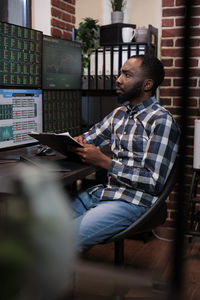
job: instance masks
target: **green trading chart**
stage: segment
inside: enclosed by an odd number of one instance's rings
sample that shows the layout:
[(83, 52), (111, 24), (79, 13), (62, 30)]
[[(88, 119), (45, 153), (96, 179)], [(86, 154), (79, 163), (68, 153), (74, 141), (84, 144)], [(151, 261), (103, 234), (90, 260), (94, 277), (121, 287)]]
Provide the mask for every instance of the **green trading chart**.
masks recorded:
[(42, 41), (42, 32), (11, 24), (0, 22), (0, 86), (7, 87), (22, 87), (41, 88), (41, 63)]

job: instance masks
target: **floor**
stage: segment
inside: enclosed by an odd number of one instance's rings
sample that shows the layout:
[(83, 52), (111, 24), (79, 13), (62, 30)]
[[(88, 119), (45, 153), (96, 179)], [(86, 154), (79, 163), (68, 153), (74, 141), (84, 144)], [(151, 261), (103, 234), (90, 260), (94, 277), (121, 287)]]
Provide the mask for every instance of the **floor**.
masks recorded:
[[(114, 268), (113, 263), (114, 244), (100, 245), (94, 247), (85, 253), (81, 258), (78, 264), (75, 281), (75, 300), (101, 300), (122, 299), (126, 300), (131, 299), (138, 299), (142, 300), (153, 299), (168, 299), (172, 300), (173, 298), (169, 293), (169, 283), (172, 276), (173, 265), (172, 262), (174, 244), (171, 238), (165, 238), (154, 233), (149, 241), (145, 243), (141, 240), (125, 240), (125, 268), (122, 269)], [(185, 241), (185, 248), (183, 260), (183, 276), (182, 293), (179, 299), (194, 300), (200, 300), (200, 238), (193, 238), (191, 242), (187, 239)]]

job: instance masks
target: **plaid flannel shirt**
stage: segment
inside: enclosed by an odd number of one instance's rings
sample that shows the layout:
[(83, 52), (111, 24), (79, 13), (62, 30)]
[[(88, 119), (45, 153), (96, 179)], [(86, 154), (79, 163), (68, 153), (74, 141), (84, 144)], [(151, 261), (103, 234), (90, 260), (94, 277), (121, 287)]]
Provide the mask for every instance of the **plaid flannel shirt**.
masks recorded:
[(180, 134), (180, 130), (170, 113), (156, 101), (155, 97), (153, 97), (132, 108), (128, 105), (117, 108), (100, 122), (94, 125), (84, 136), (87, 140), (92, 140), (92, 143), (99, 148), (101, 148), (109, 144), (113, 155), (112, 161), (108, 173), (108, 182), (102, 191), (101, 200), (116, 200), (118, 199), (149, 207), (155, 202), (171, 170), (177, 154)]

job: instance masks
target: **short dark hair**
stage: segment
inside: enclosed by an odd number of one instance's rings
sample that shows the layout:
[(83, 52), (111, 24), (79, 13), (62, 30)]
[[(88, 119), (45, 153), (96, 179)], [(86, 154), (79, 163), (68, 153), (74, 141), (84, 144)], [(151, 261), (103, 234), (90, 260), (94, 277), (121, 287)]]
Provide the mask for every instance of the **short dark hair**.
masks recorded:
[(158, 87), (162, 82), (164, 79), (165, 74), (164, 67), (160, 60), (157, 57), (147, 54), (143, 55), (137, 55), (129, 57), (131, 58), (137, 58), (141, 59), (142, 63), (141, 62), (141, 67), (144, 71), (146, 76), (151, 79), (153, 80), (152, 95), (154, 95)]

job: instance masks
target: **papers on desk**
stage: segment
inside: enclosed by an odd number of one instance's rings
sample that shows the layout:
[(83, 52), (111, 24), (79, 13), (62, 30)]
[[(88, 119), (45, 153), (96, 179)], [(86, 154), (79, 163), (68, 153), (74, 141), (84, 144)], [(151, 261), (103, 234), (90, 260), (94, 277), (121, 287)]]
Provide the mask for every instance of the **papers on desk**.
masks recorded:
[(66, 156), (69, 156), (70, 154), (70, 150), (69, 152), (68, 146), (79, 147), (84, 147), (79, 143), (67, 132), (59, 134), (53, 133), (44, 133), (30, 132), (29, 135), (41, 143), (41, 144), (46, 145), (59, 152)]

